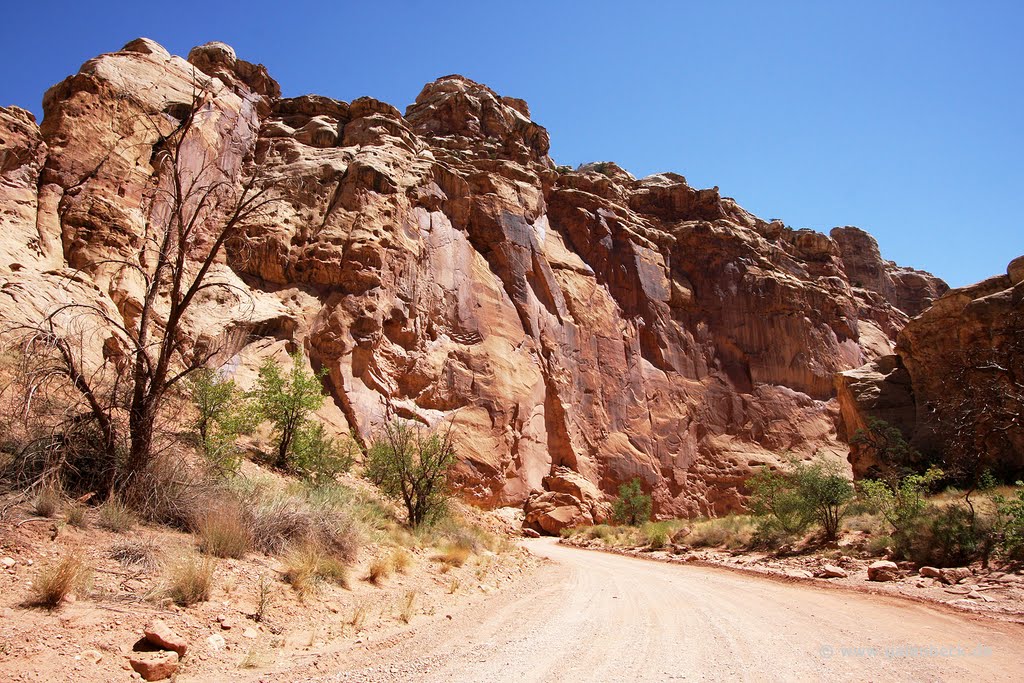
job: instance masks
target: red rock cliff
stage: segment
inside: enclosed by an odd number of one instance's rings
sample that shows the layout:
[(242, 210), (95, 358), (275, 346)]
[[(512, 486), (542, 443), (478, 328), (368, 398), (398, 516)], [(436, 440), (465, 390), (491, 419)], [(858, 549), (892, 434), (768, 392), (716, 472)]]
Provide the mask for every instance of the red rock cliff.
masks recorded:
[(300, 345), (316, 365), (326, 367), (332, 403), (323, 414), (338, 430), (351, 427), (367, 438), (381, 421), (395, 415), (432, 423), (454, 418), (461, 441), (461, 494), (479, 505), (521, 504), (545, 491), (567, 498), (586, 488), (584, 516), (600, 515), (596, 497), (639, 475), (661, 515), (723, 512), (741, 505), (743, 482), (757, 464), (777, 462), (784, 451), (845, 459), (832, 376), (888, 354), (906, 319), (946, 289), (936, 277), (883, 262), (871, 237), (850, 227), (825, 235), (758, 219), (715, 189), (695, 189), (673, 172), (637, 179), (610, 162), (570, 170), (551, 163), (547, 130), (531, 120), (527, 105), (458, 75), (430, 82), (405, 113), (369, 97), (346, 103), (314, 95), (285, 99), (264, 68), (238, 59), (230, 47), (214, 43), (194, 49), (186, 61), (141, 38), (120, 51), (95, 58), (46, 94), (42, 127), (18, 108), (0, 110), (1, 225), (0, 304), (6, 318), (30, 317), (69, 297), (91, 297), (129, 318), (137, 308), (138, 287), (111, 265), (111, 259), (132, 257), (147, 207), (140, 201), (154, 174), (152, 154), (197, 89), (202, 93), (201, 136), (190, 151), (196, 161), (215, 158), (233, 182), (256, 165), (276, 181), (281, 199), (230, 251), (219, 273), (246, 294), (207, 302), (192, 323), (210, 335), (231, 326), (248, 332), (251, 342), (240, 355), (243, 369), (283, 341)]

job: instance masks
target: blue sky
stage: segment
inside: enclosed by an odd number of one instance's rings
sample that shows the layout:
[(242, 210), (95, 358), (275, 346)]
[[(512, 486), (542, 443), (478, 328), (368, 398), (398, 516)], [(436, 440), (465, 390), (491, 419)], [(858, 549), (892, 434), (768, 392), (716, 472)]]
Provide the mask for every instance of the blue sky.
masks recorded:
[(41, 114), (41, 94), (89, 58), (145, 34), (182, 56), (194, 45), (216, 39), (230, 43), (244, 59), (266, 64), (287, 95), (315, 92), (346, 100), (367, 94), (405, 108), (428, 80), (458, 72), (530, 103), (534, 119), (550, 129), (553, 158), (562, 165), (612, 159), (637, 176), (668, 170), (683, 173), (693, 186), (716, 186), (758, 215), (824, 231), (836, 225), (857, 225), (875, 234), (887, 259), (933, 271), (957, 287), (1003, 271), (1009, 259), (1024, 253), (1024, 222), (1018, 209), (1024, 183), (1024, 2), (632, 2), (424, 2), (147, 2), (18, 3), (3, 10), (0, 31), (0, 104), (17, 104)]

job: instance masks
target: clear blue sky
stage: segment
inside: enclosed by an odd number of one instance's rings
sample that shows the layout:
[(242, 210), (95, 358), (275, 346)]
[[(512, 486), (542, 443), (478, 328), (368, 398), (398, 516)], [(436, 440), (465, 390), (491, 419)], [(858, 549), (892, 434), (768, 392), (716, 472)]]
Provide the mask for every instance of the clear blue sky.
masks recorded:
[(686, 175), (693, 186), (714, 186), (760, 216), (825, 231), (836, 225), (855, 224), (875, 234), (887, 259), (933, 271), (957, 287), (1003, 271), (1010, 258), (1024, 253), (1024, 223), (1019, 207), (1024, 187), (1024, 2), (634, 2), (427, 2), (163, 2), (19, 2), (0, 10), (0, 104), (18, 104), (41, 114), (41, 94), (89, 58), (145, 34), (182, 56), (194, 45), (217, 39), (233, 45), (241, 58), (266, 64), (287, 95), (315, 92), (346, 100), (367, 94), (405, 108), (427, 80), (457, 72), (529, 102), (535, 120), (550, 129), (553, 158), (561, 165), (612, 159), (639, 177), (668, 169)]

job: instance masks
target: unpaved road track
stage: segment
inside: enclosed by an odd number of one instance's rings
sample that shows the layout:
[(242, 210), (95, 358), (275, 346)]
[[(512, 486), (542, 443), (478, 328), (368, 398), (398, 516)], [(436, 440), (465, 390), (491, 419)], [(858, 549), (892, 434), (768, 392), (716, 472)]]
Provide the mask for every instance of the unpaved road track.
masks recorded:
[(973, 617), (903, 600), (774, 581), (718, 569), (675, 565), (566, 547), (546, 539), (528, 542), (531, 550), (554, 561), (537, 572), (532, 587), (517, 594), (500, 594), (438, 622), (425, 623), (405, 635), (347, 652), (335, 674), (300, 680), (334, 681), (618, 681), (713, 680), (780, 681), (805, 680), (927, 680), (1024, 681), (1024, 626)]

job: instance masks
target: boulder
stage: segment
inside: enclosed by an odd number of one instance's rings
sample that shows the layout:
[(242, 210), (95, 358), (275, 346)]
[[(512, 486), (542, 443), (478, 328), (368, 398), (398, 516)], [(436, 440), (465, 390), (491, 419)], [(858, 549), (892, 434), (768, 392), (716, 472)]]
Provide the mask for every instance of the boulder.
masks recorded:
[(919, 574), (924, 577), (933, 579), (941, 577), (941, 570), (937, 568), (928, 566), (922, 566), (919, 570)]
[(821, 567), (818, 575), (825, 578), (845, 578), (849, 575), (843, 568), (834, 565), (826, 564)]
[(551, 535), (557, 535), (564, 529), (573, 527), (594, 524), (593, 519), (584, 503), (571, 494), (558, 492), (546, 492), (529, 499), (524, 507), (525, 515), (524, 525), (539, 532)]
[(1007, 267), (1007, 273), (1011, 286), (1015, 286), (1024, 281), (1024, 255), (1012, 259)]
[(869, 581), (885, 582), (898, 580), (901, 576), (900, 572), (896, 563), (885, 560), (881, 560), (870, 564), (867, 571)]
[(140, 653), (129, 658), (129, 663), (133, 670), (137, 672), (145, 681), (157, 681), (170, 678), (177, 672), (179, 665), (179, 655), (173, 651), (158, 651), (160, 652)]
[(188, 647), (188, 643), (162, 620), (158, 619), (151, 622), (144, 630), (144, 637), (146, 641), (159, 648), (176, 652), (179, 656), (183, 657), (187, 651)]
[(944, 583), (948, 585), (954, 585), (972, 577), (973, 573), (968, 567), (956, 567), (954, 568), (944, 568), (939, 570), (938, 578)]

